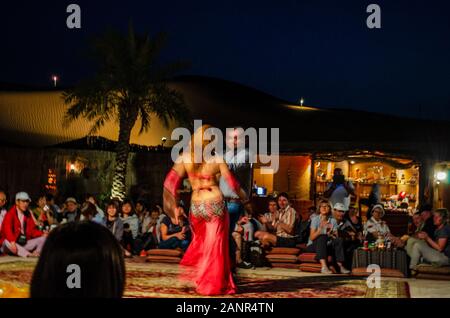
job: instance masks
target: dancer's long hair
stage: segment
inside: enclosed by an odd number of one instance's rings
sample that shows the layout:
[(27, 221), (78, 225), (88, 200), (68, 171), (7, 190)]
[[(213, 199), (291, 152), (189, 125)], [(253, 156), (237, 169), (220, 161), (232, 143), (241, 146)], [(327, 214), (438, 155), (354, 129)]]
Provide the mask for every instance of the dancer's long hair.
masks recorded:
[[(198, 128), (192, 135), (190, 143), (190, 150), (191, 162), (193, 163), (196, 170), (204, 163), (205, 163), (204, 152), (205, 147), (214, 141), (209, 140), (205, 139), (205, 131), (212, 127), (212, 126), (205, 124)], [(196, 150), (201, 153), (201, 162), (196, 162), (195, 159), (195, 150)]]

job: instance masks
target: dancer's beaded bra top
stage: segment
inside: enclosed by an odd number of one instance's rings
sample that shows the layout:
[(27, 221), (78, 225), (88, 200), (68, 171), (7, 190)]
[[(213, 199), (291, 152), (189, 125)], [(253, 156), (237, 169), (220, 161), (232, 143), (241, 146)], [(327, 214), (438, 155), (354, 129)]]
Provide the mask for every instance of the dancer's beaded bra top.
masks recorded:
[[(219, 177), (222, 176), (233, 190), (241, 196), (244, 201), (248, 198), (233, 175), (229, 170), (227, 165), (218, 156), (211, 160), (196, 164), (192, 163), (192, 153), (186, 153), (181, 156), (182, 160), (178, 160), (168, 174), (164, 183), (164, 208), (165, 212), (176, 219), (181, 211), (178, 206), (178, 197), (177, 190), (181, 184), (183, 177), (187, 176), (191, 182), (192, 190), (191, 206), (189, 215), (193, 236), (192, 241), (180, 264), (189, 267), (191, 275), (186, 275), (196, 286), (196, 291), (203, 295), (219, 295), (232, 294), (236, 292), (236, 287), (231, 274), (229, 251), (229, 218), (223, 196), (218, 184)], [(203, 133), (206, 127), (202, 126), (195, 134)], [(201, 148), (205, 146), (204, 141)]]

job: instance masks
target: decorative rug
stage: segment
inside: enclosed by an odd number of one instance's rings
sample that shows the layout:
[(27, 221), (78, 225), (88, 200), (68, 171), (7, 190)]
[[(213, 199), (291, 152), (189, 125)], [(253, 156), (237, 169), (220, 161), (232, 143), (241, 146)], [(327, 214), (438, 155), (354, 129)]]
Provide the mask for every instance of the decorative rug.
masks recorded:
[[(381, 289), (368, 289), (365, 279), (339, 276), (321, 276), (293, 277), (277, 275), (272, 275), (268, 272), (263, 274), (247, 272), (239, 275), (237, 279), (238, 294), (222, 296), (228, 298), (409, 298), (409, 287), (406, 282), (387, 280), (381, 280)], [(126, 262), (127, 271), (125, 297), (134, 298), (188, 298), (203, 297), (195, 293), (195, 289), (191, 284), (177, 280), (177, 265), (153, 264)], [(16, 298), (27, 297), (29, 285), (35, 263), (18, 261), (9, 263), (0, 264), (0, 297), (7, 297)]]

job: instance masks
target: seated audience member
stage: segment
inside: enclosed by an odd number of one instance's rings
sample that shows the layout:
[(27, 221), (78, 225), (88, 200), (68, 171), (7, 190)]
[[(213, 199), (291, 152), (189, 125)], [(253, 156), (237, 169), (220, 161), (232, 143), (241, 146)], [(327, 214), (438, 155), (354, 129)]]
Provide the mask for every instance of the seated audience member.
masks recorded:
[(243, 254), (244, 242), (253, 242), (255, 237), (254, 233), (263, 229), (262, 225), (254, 216), (254, 208), (252, 204), (247, 204), (245, 207), (245, 211), (244, 215), (240, 217), (236, 224), (235, 229), (232, 235), (236, 245), (236, 261), (237, 267), (242, 268), (250, 269), (254, 266), (250, 263), (243, 259)]
[(263, 227), (263, 230), (259, 232), (255, 233), (256, 238), (259, 239), (259, 237), (262, 233), (261, 232), (275, 233), (276, 229), (272, 226), (272, 222), (276, 219), (279, 207), (278, 206), (277, 200), (274, 198), (270, 198), (268, 204), (268, 209), (269, 211), (263, 215), (259, 216), (258, 220), (259, 220)]
[(120, 205), (119, 204), (117, 200), (111, 200), (107, 203), (106, 208), (106, 214), (104, 218), (103, 225), (107, 227), (111, 232), (117, 240), (119, 242), (121, 242), (123, 237), (123, 223), (119, 216)]
[(47, 233), (43, 232), (38, 229), (34, 220), (31, 215), (32, 213), (29, 209), (29, 205), (31, 200), (27, 193), (23, 192), (16, 193), (15, 205), (9, 210), (4, 219), (0, 233), (0, 246), (3, 253), (8, 254), (17, 255), (21, 257), (37, 257), (39, 256), (45, 241)]
[(357, 210), (353, 208), (350, 208), (347, 218), (345, 215), (345, 211), (343, 211), (344, 206), (342, 205), (336, 204), (334, 208), (333, 215), (337, 222), (337, 226), (338, 236), (343, 239), (344, 249), (344, 259), (345, 257), (344, 266), (349, 269), (351, 266), (354, 251), (362, 245), (363, 237), (363, 227), (361, 219), (357, 215)]
[(62, 212), (61, 211), (56, 203), (55, 205), (55, 198), (53, 194), (46, 194), (46, 204), (50, 209), (52, 213), (55, 223), (56, 224), (58, 219), (58, 215)]
[(433, 216), (432, 209), (431, 205), (427, 204), (426, 204), (422, 206), (420, 210), (422, 218), (424, 222), (423, 226), (422, 231), (427, 233), (430, 238), (434, 239), (434, 235), (436, 230), (436, 227), (433, 220)]
[(96, 217), (98, 214), (97, 210), (95, 206), (95, 205), (90, 202), (87, 201), (83, 203), (81, 209), (81, 214), (80, 221), (92, 221), (98, 223), (102, 223), (100, 222), (96, 222)]
[(95, 196), (90, 194), (86, 195), (86, 200), (84, 201), (92, 203), (95, 207), (97, 211), (96, 216), (95, 214), (94, 222), (100, 223), (101, 221), (104, 217), (104, 211), (99, 207), (98, 202)]
[(351, 205), (345, 217), (346, 219), (350, 221), (350, 222), (357, 232), (359, 232), (362, 234), (364, 230), (364, 227), (361, 216), (359, 214), (358, 207), (355, 205)]
[(140, 228), (140, 234), (141, 234), (145, 233), (145, 229), (149, 228), (148, 227), (148, 224), (150, 220), (150, 214), (151, 214), (149, 210), (148, 203), (144, 200), (139, 198), (136, 202), (135, 207), (135, 211), (137, 216), (139, 220)]
[(379, 204), (372, 206), (371, 214), (373, 216), (366, 222), (364, 231), (366, 232), (366, 239), (370, 242), (374, 242), (380, 237), (386, 238), (390, 234), (390, 230), (386, 222), (382, 220), (385, 214), (384, 207)]
[(319, 209), (318, 209), (314, 206), (310, 206), (312, 207), (308, 208), (309, 219), (311, 222), (313, 218), (320, 215)]
[(185, 251), (189, 245), (190, 241), (190, 230), (186, 215), (179, 217), (178, 222), (173, 218), (166, 215), (161, 222), (161, 240), (159, 243), (159, 249), (181, 249)]
[[(316, 259), (320, 261), (322, 268), (321, 273), (326, 274), (330, 274), (333, 272), (329, 269), (327, 260), (329, 256), (333, 256), (335, 261), (338, 265), (342, 274), (347, 274), (351, 272), (344, 267), (345, 257), (343, 239), (338, 236), (338, 225), (336, 220), (331, 216), (332, 208), (328, 200), (321, 200), (318, 207), (320, 212), (319, 216), (314, 218), (311, 222), (310, 238), (308, 244), (307, 251), (310, 252), (316, 253)], [(340, 203), (336, 203), (335, 209), (340, 211), (345, 209), (344, 205)]]
[(75, 198), (71, 197), (70, 197), (66, 199), (65, 204), (65, 210), (63, 210), (61, 223), (79, 221), (81, 217), (81, 212), (79, 208), (78, 209), (78, 204)]
[(157, 248), (161, 237), (161, 222), (164, 217), (164, 214), (161, 218), (159, 209), (154, 205), (150, 211), (150, 214), (148, 218), (141, 228), (141, 232), (136, 240), (135, 247), (136, 251), (146, 251)]
[(353, 206), (352, 205), (344, 218), (348, 220), (349, 224), (354, 230), (355, 234), (356, 232), (355, 238), (361, 242), (362, 243), (364, 239), (364, 234), (363, 236), (364, 230), (364, 225), (362, 221), (362, 219), (359, 214), (358, 208), (354, 205)]
[(437, 209), (433, 215), (433, 221), (436, 228), (434, 235), (435, 239), (432, 238), (424, 231), (419, 232), (417, 237), (428, 244), (416, 244), (412, 247), (411, 256), (410, 268), (414, 270), (422, 258), (424, 262), (439, 266), (450, 265), (450, 226), (448, 223), (448, 211), (445, 209)]
[(134, 245), (135, 247), (135, 241), (138, 236), (139, 232), (139, 220), (135, 212), (134, 206), (130, 200), (126, 200), (122, 203), (121, 212), (121, 219), (124, 225), (127, 225), (128, 230), (124, 230), (122, 241), (123, 247), (135, 254)]
[(0, 232), (1, 230), (3, 221), (8, 211), (7, 208), (7, 197), (5, 192), (1, 190), (0, 191)]
[(318, 215), (316, 212), (316, 208), (317, 207), (313, 206), (308, 208), (308, 215), (306, 219), (302, 219), (301, 214), (297, 214), (295, 230), (296, 243), (299, 244), (303, 244), (308, 242), (310, 233), (310, 227), (311, 221), (314, 217)]
[[(270, 213), (270, 220), (265, 217), (261, 219), (263, 225), (265, 225), (269, 232), (257, 232), (255, 235), (261, 242), (263, 246), (290, 247), (296, 247), (296, 241), (294, 235), (294, 229), (296, 212), (289, 204), (289, 199), (286, 193), (279, 194), (277, 202), (280, 209), (275, 213), (275, 217)], [(270, 233), (271, 229), (275, 234)]]
[(36, 206), (32, 211), (37, 222), (38, 227), (42, 229), (47, 228), (51, 225), (56, 223), (57, 222), (54, 218), (53, 212), (47, 204), (46, 194), (43, 194), (38, 197), (37, 203), (36, 201)]
[(370, 242), (374, 242), (378, 239), (382, 238), (383, 239), (388, 239), (392, 242), (394, 246), (399, 247), (404, 247), (404, 243), (401, 239), (396, 237), (390, 233), (390, 230), (386, 222), (382, 220), (385, 214), (384, 207), (379, 204), (372, 207), (371, 213), (372, 217), (366, 222), (364, 229), (366, 240)]
[[(32, 276), (30, 292), (31, 298), (122, 298), (125, 285), (125, 267), (122, 250), (119, 244), (112, 234), (104, 227), (93, 222), (74, 222), (62, 225), (51, 232), (48, 237), (39, 260)], [(80, 288), (68, 288), (67, 284), (70, 273), (69, 269), (71, 264), (76, 264), (81, 272), (80, 278)]]
[(405, 247), (407, 254), (411, 257), (412, 253), (412, 249), (415, 244), (426, 244), (426, 242), (418, 237), (418, 234), (423, 231), (422, 230), (424, 225), (424, 222), (420, 212), (416, 212), (412, 217), (412, 220), (415, 230), (410, 236), (406, 235), (402, 237), (402, 240), (406, 241), (406, 245)]

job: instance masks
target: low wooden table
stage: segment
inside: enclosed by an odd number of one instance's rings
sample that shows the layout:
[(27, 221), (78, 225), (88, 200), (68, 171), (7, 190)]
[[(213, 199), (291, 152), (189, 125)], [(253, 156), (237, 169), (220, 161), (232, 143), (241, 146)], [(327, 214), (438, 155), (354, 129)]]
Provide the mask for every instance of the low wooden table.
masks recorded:
[(353, 257), (353, 261), (352, 268), (366, 268), (370, 265), (375, 264), (380, 266), (380, 268), (396, 269), (403, 273), (404, 277), (408, 277), (408, 260), (406, 251), (402, 249), (376, 250), (369, 250), (367, 251), (362, 248), (358, 248), (358, 249), (354, 251)]

